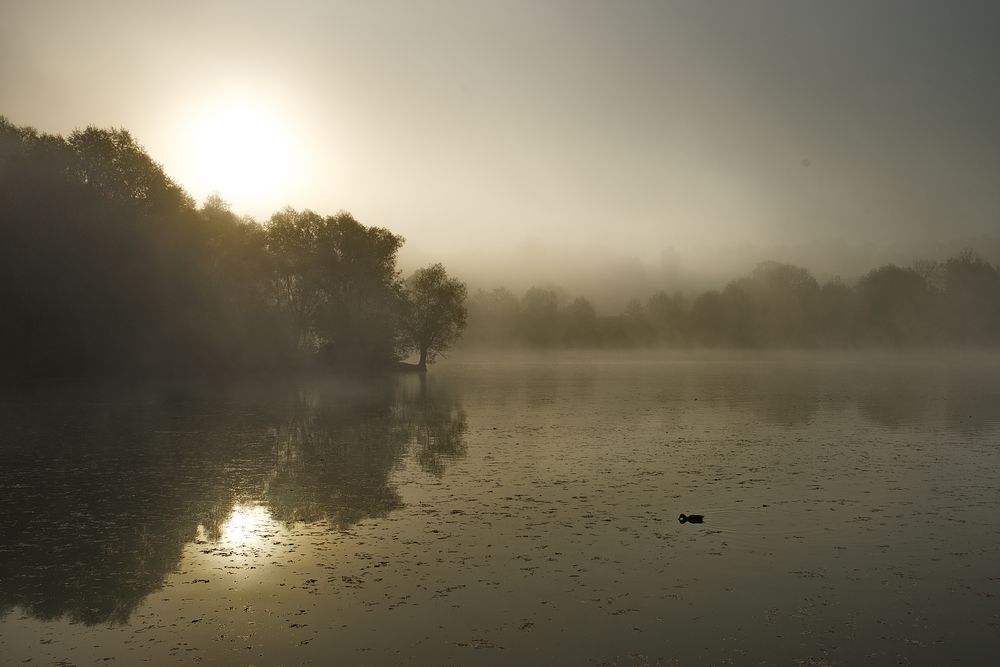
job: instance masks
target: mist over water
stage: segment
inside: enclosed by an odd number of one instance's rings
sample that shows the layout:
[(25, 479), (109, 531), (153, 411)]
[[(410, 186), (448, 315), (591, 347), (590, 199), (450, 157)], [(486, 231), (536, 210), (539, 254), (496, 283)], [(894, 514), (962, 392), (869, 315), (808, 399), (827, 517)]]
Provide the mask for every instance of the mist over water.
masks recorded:
[(1000, 265), (1000, 237), (988, 231), (982, 235), (957, 235), (950, 232), (933, 239), (855, 240), (832, 235), (808, 243), (752, 238), (740, 241), (718, 240), (690, 246), (668, 238), (661, 244), (624, 245), (607, 239), (586, 243), (577, 238), (547, 242), (532, 236), (515, 242), (504, 240), (488, 246), (474, 245), (450, 251), (434, 245), (424, 249), (420, 237), (412, 238), (401, 254), (401, 266), (415, 267), (439, 257), (468, 283), (472, 292), (503, 286), (520, 295), (531, 287), (553, 289), (568, 298), (583, 296), (591, 300), (602, 314), (619, 313), (631, 298), (645, 299), (659, 291), (680, 291), (692, 296), (721, 287), (751, 272), (759, 263), (772, 261), (805, 267), (822, 283), (838, 278), (851, 285), (872, 269), (887, 264), (910, 266), (917, 260), (943, 260), (971, 248), (994, 265)]
[(1000, 4), (985, 0), (589, 2), (175, 0), (169, 3), (0, 1), (0, 589), (0, 662), (5, 664), (688, 665), (988, 665), (1000, 657), (1000, 131)]
[[(215, 664), (339, 660), (369, 664), (494, 663), (620, 664), (624, 661), (881, 663), (938, 664), (956, 659), (978, 663), (995, 654), (997, 509), (1000, 362), (995, 355), (707, 352), (458, 354), (436, 366), (433, 378), (172, 389), (168, 392), (42, 390), (4, 399), (2, 566), (3, 654), (15, 658), (202, 660)], [(678, 524), (680, 512), (704, 514), (705, 524)]]

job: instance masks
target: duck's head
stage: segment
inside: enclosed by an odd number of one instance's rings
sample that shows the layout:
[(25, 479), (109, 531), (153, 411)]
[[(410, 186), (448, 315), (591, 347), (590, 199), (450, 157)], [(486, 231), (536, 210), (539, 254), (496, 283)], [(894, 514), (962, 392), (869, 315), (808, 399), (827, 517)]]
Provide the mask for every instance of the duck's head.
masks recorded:
[(684, 523), (688, 520), (686, 514), (682, 513), (679, 516), (679, 521), (680, 523)]

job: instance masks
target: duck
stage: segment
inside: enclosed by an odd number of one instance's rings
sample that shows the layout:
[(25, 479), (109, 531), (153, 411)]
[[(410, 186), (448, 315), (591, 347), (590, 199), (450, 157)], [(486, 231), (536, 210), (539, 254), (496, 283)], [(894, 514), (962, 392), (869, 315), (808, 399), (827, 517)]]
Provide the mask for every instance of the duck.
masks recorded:
[(696, 514), (687, 515), (683, 513), (679, 515), (679, 523), (683, 524), (686, 523), (699, 523), (699, 524), (704, 522), (704, 515)]

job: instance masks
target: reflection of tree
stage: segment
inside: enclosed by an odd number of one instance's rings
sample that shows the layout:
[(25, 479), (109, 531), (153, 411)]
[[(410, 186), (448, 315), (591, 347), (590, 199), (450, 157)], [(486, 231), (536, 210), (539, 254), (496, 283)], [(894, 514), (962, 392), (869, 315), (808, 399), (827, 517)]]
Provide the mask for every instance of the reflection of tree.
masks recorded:
[(403, 504), (389, 478), (409, 443), (409, 428), (400, 418), (401, 408), (396, 404), (395, 387), (385, 381), (374, 381), (352, 396), (331, 396), (339, 387), (324, 387), (303, 394), (292, 419), (274, 431), (273, 473), (265, 494), (273, 516), (281, 521), (311, 521), (326, 519), (340, 528), (346, 528), (367, 517), (383, 517)]
[(1000, 404), (1000, 376), (987, 367), (980, 369), (961, 361), (952, 366), (932, 367), (871, 357), (865, 364), (851, 366), (790, 364), (786, 366), (772, 364), (731, 366), (719, 375), (704, 373), (693, 377), (698, 392), (710, 400), (735, 409), (749, 409), (760, 422), (779, 426), (800, 427), (810, 425), (821, 412), (854, 406), (864, 423), (890, 430), (903, 429), (940, 420), (945, 428), (958, 433), (973, 435), (997, 426), (996, 405)]
[(954, 379), (948, 384), (944, 399), (946, 424), (950, 431), (970, 435), (980, 434), (997, 427), (999, 416), (996, 408), (1000, 403), (1000, 382), (993, 376), (988, 382), (984, 382), (982, 377), (978, 383), (975, 378), (964, 378)]
[(406, 405), (410, 407), (409, 422), (412, 429), (416, 451), (415, 455), (423, 470), (441, 476), (445, 469), (447, 461), (462, 457), (466, 454), (466, 446), (464, 438), (467, 428), (466, 414), (457, 400), (443, 392), (429, 391), (425, 377), (421, 375), (419, 397), (413, 401), (407, 401)]
[(0, 609), (6, 611), (16, 605), (35, 617), (48, 619), (66, 615), (82, 623), (123, 622), (146, 596), (159, 588), (165, 573), (177, 567), (184, 543), (192, 539), (200, 519), (224, 492), (215, 480), (194, 474), (209, 454), (218, 456), (221, 447), (186, 446), (183, 434), (199, 432), (198, 418), (174, 416), (157, 406), (104, 402), (64, 405), (57, 398), (44, 397), (52, 403), (40, 403), (29, 411), (20, 406), (5, 416), (5, 423), (14, 425), (14, 433), (4, 447), (6, 462), (0, 476), (7, 491), (0, 496), (0, 540), (4, 553), (0, 561)]
[(728, 369), (726, 374), (719, 376), (710, 375), (698, 381), (699, 391), (705, 394), (709, 400), (721, 402), (732, 408), (748, 408), (764, 423), (781, 426), (800, 427), (808, 425), (815, 417), (819, 410), (824, 388), (814, 375), (802, 370), (767, 366), (760, 368), (751, 365)]
[(926, 415), (937, 398), (928, 394), (926, 383), (905, 374), (895, 373), (882, 373), (859, 386), (857, 400), (859, 413), (868, 421), (887, 429), (895, 430), (918, 421), (922, 415)]
[(40, 393), (25, 401), (1, 404), (7, 436), (2, 444), (0, 482), (0, 615), (18, 607), (41, 620), (65, 616), (82, 623), (125, 622), (145, 597), (160, 588), (166, 575), (177, 568), (186, 544), (195, 539), (199, 524), (210, 539), (217, 539), (234, 504), (261, 503), (280, 521), (327, 519), (342, 530), (368, 517), (382, 517), (402, 505), (391, 474), (414, 442), (416, 457), (424, 468), (441, 475), (448, 458), (464, 454), (465, 415), (456, 401), (431, 387), (414, 390), (416, 378), (380, 379), (225, 394), (185, 391), (143, 398), (87, 389), (89, 399), (68, 392)]
[(997, 426), (997, 406), (1000, 402), (1000, 378), (990, 369), (964, 368), (903, 373), (883, 373), (864, 384), (858, 394), (858, 409), (864, 418), (884, 428), (893, 430), (910, 427), (929, 419), (941, 419), (944, 427), (953, 432), (969, 435), (981, 434)]

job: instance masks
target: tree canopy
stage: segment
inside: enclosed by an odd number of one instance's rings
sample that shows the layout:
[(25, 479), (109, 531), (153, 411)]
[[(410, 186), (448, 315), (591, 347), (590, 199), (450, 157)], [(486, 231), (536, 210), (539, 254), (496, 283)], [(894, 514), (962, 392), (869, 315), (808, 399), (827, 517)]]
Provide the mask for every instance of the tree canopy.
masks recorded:
[(911, 267), (887, 265), (872, 269), (851, 286), (837, 277), (821, 285), (806, 268), (772, 261), (759, 264), (752, 272), (719, 288), (691, 296), (678, 292), (658, 291), (646, 299), (630, 298), (618, 314), (598, 314), (586, 297), (566, 298), (553, 289), (529, 288), (520, 299), (505, 288), (477, 292), (470, 300), (467, 344), (535, 347), (568, 346), (626, 347), (639, 346), (818, 347), (965, 345), (1000, 345), (1000, 270), (968, 249), (945, 261), (919, 260)]
[[(406, 351), (410, 334), (409, 308), (396, 259), (404, 238), (384, 228), (365, 226), (345, 211), (331, 216), (285, 208), (263, 224), (235, 215), (221, 198), (213, 195), (199, 208), (126, 130), (89, 127), (62, 138), (0, 121), (0, 304), (10, 325), (0, 330), (6, 373), (21, 376), (136, 374), (152, 376), (280, 371), (317, 363), (329, 368), (362, 370), (388, 367)], [(450, 336), (438, 336), (429, 349), (439, 350), (457, 334), (454, 328)]]
[(466, 326), (467, 312), (465, 303), (467, 295), (466, 286), (460, 281), (448, 275), (442, 264), (438, 263), (417, 271), (407, 280), (405, 286), (409, 312), (405, 329), (408, 344), (419, 353), (419, 366), (424, 369), (428, 363), (434, 361), (437, 355), (458, 340)]
[(806, 268), (769, 261), (716, 290), (694, 295), (665, 291), (630, 300), (619, 314), (600, 314), (587, 298), (534, 287), (519, 297), (504, 288), (478, 292), (466, 305), (466, 287), (436, 263), (403, 280), (397, 262), (404, 239), (386, 228), (366, 226), (344, 211), (331, 216), (285, 208), (263, 224), (235, 214), (218, 195), (198, 207), (126, 129), (84, 128), (64, 137), (16, 126), (0, 116), (0, 302), (8, 326), (0, 328), (4, 374), (22, 376), (137, 374), (154, 376), (274, 372), (313, 365), (358, 370), (385, 368), (415, 351), (423, 367), (460, 338), (468, 322), (467, 342), (480, 345), (569, 346), (709, 345), (755, 347), (993, 345), (1000, 343), (1000, 270), (970, 250), (942, 261), (921, 259), (911, 266), (878, 266), (851, 285), (835, 278), (821, 285)]

